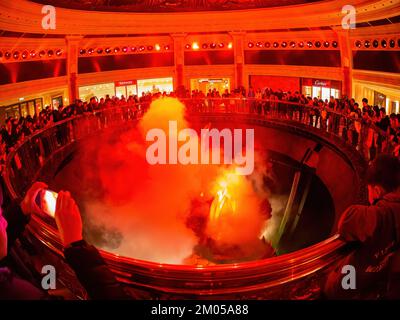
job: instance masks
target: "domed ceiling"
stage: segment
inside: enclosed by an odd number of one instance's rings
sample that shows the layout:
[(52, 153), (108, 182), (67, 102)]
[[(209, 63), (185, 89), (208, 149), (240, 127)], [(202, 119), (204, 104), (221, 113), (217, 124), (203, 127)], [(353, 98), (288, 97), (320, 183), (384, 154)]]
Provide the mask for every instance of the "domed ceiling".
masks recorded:
[(84, 10), (115, 11), (146, 12), (171, 12), (194, 11), (221, 10), (232, 10), (249, 9), (275, 7), (293, 5), (304, 4), (316, 2), (321, 2), (321, 0), (78, 0), (36, 0), (37, 3), (53, 5), (59, 7)]

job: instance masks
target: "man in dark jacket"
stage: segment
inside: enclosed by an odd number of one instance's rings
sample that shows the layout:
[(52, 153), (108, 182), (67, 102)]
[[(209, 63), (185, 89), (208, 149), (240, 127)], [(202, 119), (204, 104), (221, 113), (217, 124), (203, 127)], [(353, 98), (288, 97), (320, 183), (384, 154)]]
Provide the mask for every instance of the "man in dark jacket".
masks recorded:
[[(370, 206), (354, 205), (348, 208), (343, 214), (339, 222), (338, 231), (342, 240), (355, 245), (355, 250), (338, 264), (337, 268), (329, 275), (325, 289), (326, 297), (334, 299), (362, 298), (373, 299), (379, 298), (392, 299), (400, 299), (400, 160), (389, 155), (380, 155), (370, 166), (367, 173), (367, 180)], [(355, 288), (344, 288), (342, 284), (343, 279), (347, 273), (342, 271), (344, 266), (353, 266), (355, 271)]]
[[(82, 238), (82, 223), (79, 209), (69, 193), (61, 191), (58, 196), (57, 200), (55, 216), (56, 222), (60, 233), (60, 237), (64, 247), (64, 254), (66, 261), (75, 272), (77, 277), (87, 292), (91, 299), (129, 299), (130, 297), (122, 288), (116, 280), (113, 274), (109, 269), (95, 247), (87, 244)], [(4, 211), (4, 217), (0, 209), (0, 300), (8, 299), (12, 300), (29, 299), (27, 300), (48, 299), (49, 295), (45, 291), (22, 279), (13, 273), (8, 266), (7, 253), (14, 242), (22, 232), (29, 220), (29, 214), (40, 210), (36, 204), (35, 199), (40, 191), (48, 187), (42, 183), (35, 183), (27, 193), (20, 206), (14, 202)]]

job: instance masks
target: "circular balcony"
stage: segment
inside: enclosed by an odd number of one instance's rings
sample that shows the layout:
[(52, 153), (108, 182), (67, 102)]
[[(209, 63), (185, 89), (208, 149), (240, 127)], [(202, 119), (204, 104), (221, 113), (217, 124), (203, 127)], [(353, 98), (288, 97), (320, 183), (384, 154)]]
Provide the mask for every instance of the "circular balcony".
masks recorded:
[[(349, 141), (352, 131), (367, 129), (367, 125), (359, 122), (359, 126), (354, 126), (356, 120), (328, 110), (326, 116), (316, 115), (315, 108), (285, 101), (245, 99), (181, 99), (187, 110), (188, 118), (194, 122), (219, 124), (234, 123), (256, 127), (269, 149), (286, 153), (295, 152), (295, 146), (303, 145), (306, 141), (315, 142), (323, 146), (325, 151), (320, 155), (325, 163), (316, 169), (329, 188), (335, 189), (338, 177), (328, 174), (326, 163), (334, 159), (344, 171), (350, 173), (352, 197), (344, 199), (342, 194), (331, 194), (335, 203), (335, 222), (327, 239), (307, 247), (271, 258), (254, 261), (208, 266), (174, 265), (139, 260), (100, 250), (102, 255), (121, 283), (129, 289), (134, 297), (148, 299), (311, 299), (318, 298), (327, 270), (347, 252), (348, 248), (338, 238), (334, 231), (342, 209), (351, 203), (365, 201), (365, 186), (363, 180), (367, 152), (361, 138)], [(135, 126), (142, 116), (141, 112), (134, 112), (132, 107), (123, 106), (67, 119), (36, 133), (15, 148), (8, 156), (4, 178), (8, 190), (13, 198), (21, 198), (34, 181), (50, 179), (66, 158), (70, 157), (77, 144), (101, 132), (105, 129), (118, 130), (122, 126)], [(58, 271), (58, 282), (79, 298), (85, 298), (86, 294), (63, 259), (62, 247), (54, 221), (49, 217), (33, 215), (24, 239), (14, 251), (14, 255), (19, 258), (32, 273), (39, 272), (42, 265), (53, 264)], [(273, 143), (268, 143), (266, 137), (273, 132), (281, 132), (285, 139), (293, 141), (283, 149), (277, 150), (281, 145), (279, 138)], [(375, 133), (384, 140), (384, 135), (376, 129)], [(143, 110), (146, 105), (140, 104), (135, 109)], [(385, 152), (383, 145), (377, 152)]]

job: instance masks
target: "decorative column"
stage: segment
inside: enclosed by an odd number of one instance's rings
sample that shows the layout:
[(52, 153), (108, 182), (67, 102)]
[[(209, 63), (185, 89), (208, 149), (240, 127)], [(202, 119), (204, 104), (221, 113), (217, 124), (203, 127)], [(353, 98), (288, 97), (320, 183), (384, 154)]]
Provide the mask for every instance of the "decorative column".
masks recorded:
[(184, 42), (186, 35), (185, 33), (181, 33), (177, 34), (171, 34), (172, 40), (173, 38), (174, 51), (175, 81), (175, 88), (173, 89), (181, 88), (185, 86), (184, 75), (184, 52), (185, 54), (184, 46), (185, 46)]
[(342, 72), (342, 80), (343, 78), (342, 87), (342, 94), (350, 98), (353, 96), (352, 91), (353, 63), (352, 50), (352, 46), (349, 34), (349, 30), (341, 29), (337, 31), (339, 47), (340, 47), (341, 64)]
[(246, 32), (230, 32), (231, 37), (232, 35), (233, 43), (234, 57), (235, 71), (234, 88), (237, 88), (241, 86), (244, 86), (245, 83), (244, 78), (244, 46)]
[(66, 36), (67, 50), (67, 71), (68, 87), (69, 103), (74, 103), (79, 96), (78, 91), (77, 81), (78, 73), (78, 66), (79, 48), (80, 42), (83, 38), (80, 36)]

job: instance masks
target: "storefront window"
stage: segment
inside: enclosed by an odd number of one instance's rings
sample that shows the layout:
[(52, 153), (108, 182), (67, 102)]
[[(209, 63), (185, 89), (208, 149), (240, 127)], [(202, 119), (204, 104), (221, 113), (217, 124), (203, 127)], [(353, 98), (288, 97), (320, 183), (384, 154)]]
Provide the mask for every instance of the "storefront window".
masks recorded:
[(29, 100), (8, 106), (4, 108), (4, 114), (5, 118), (11, 117), (16, 118), (23, 117), (27, 117), (28, 115), (33, 116), (34, 116), (35, 112), (35, 104), (37, 107), (39, 113), (43, 108), (43, 101), (42, 97), (37, 99)]
[(173, 78), (160, 78), (156, 79), (150, 79), (138, 80), (137, 83), (137, 89), (140, 96), (144, 93), (152, 93), (165, 92), (169, 93), (173, 91)]
[(302, 93), (307, 97), (311, 97), (312, 95), (312, 87), (310, 86), (303, 86), (303, 90)]
[(107, 83), (105, 84), (96, 84), (96, 85), (80, 87), (79, 90), (79, 95), (80, 99), (84, 101), (88, 101), (93, 97), (101, 98), (106, 96), (107, 94), (111, 97), (115, 95), (115, 88), (114, 83)]
[(302, 91), (304, 95), (324, 100), (329, 100), (332, 95), (335, 98), (340, 98), (340, 94), (341, 82), (333, 80), (327, 80), (303, 78), (302, 81)]

